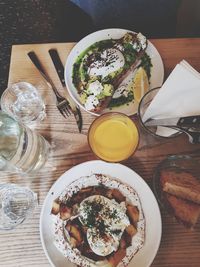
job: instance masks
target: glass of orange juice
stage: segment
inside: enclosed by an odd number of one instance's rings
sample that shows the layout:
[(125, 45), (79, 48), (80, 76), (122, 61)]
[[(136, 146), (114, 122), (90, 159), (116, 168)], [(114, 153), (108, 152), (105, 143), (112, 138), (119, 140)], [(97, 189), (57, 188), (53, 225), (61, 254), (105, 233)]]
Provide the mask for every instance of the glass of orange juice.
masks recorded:
[(88, 134), (88, 142), (92, 150), (97, 157), (103, 160), (110, 162), (119, 162), (129, 158), (133, 154), (137, 148), (139, 141), (139, 135), (138, 130), (134, 122), (126, 115), (121, 113), (114, 112), (110, 112), (100, 116), (94, 120), (89, 129)]

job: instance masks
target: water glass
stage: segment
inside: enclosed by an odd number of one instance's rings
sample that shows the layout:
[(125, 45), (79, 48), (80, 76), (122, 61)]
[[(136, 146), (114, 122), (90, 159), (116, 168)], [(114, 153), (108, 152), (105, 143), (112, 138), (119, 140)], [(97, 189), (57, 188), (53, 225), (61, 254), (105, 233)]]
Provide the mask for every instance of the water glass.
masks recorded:
[(1, 109), (8, 114), (13, 117), (17, 120), (25, 124), (30, 124), (36, 121), (40, 121), (44, 119), (46, 115), (45, 110), (45, 106), (44, 102), (37, 89), (32, 84), (25, 82), (19, 82), (13, 84), (6, 89), (3, 93), (1, 99)]
[(50, 147), (49, 143), (45, 139), (45, 138), (34, 131), (18, 122), (13, 118), (4, 112), (0, 111), (0, 171), (5, 171), (23, 173), (34, 173), (41, 169), (44, 165), (49, 155)]
[(3, 184), (1, 185), (0, 186), (0, 230), (10, 230), (14, 228), (18, 225), (22, 223), (33, 211), (37, 204), (37, 194), (33, 192), (33, 191), (26, 187), (22, 187), (15, 184)]

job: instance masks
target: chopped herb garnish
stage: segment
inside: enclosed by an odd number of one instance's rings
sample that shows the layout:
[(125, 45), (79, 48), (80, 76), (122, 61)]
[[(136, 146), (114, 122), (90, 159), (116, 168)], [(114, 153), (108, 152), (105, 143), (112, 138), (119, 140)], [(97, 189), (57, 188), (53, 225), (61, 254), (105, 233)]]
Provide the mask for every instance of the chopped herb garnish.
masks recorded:
[(118, 235), (122, 232), (121, 231), (120, 229), (115, 229), (110, 231), (112, 232), (112, 233), (116, 235)]
[(129, 92), (127, 97), (126, 97), (123, 95), (118, 98), (114, 99), (114, 98), (112, 99), (109, 105), (109, 108), (120, 106), (128, 103), (132, 101), (133, 101), (134, 97), (132, 92)]

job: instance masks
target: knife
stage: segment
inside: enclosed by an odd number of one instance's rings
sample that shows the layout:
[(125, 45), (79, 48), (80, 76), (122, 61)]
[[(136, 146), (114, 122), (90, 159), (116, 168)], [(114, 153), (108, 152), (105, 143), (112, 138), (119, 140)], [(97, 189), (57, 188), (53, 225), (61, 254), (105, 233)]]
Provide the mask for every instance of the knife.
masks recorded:
[[(64, 76), (64, 67), (62, 63), (58, 53), (56, 49), (50, 49), (49, 52), (51, 58), (60, 80), (63, 87), (65, 90), (66, 86)], [(81, 132), (82, 128), (82, 116), (79, 107), (74, 104), (71, 99), (67, 99), (70, 103), (72, 105), (70, 105), (78, 126), (79, 132)]]
[(162, 126), (186, 128), (190, 128), (199, 129), (200, 131), (200, 115), (193, 115), (195, 116), (177, 117), (172, 118), (156, 119), (150, 119), (145, 122), (144, 125), (149, 127), (152, 126)]

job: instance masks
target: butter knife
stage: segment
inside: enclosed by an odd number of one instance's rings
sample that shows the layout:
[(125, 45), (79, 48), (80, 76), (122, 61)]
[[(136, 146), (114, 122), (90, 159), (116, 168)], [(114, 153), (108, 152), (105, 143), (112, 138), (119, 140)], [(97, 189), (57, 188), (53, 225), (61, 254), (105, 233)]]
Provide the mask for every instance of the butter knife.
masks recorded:
[[(49, 52), (49, 54), (51, 58), (58, 75), (64, 90), (67, 90), (66, 87), (64, 76), (64, 67), (62, 63), (57, 50), (55, 49), (50, 49)], [(74, 104), (70, 98), (70, 100), (71, 108), (73, 113), (76, 120), (78, 127), (80, 133), (82, 129), (82, 116), (80, 110), (80, 108)], [(69, 102), (69, 99), (68, 100)]]
[(147, 120), (144, 124), (145, 126), (150, 127), (162, 126), (174, 129), (184, 133), (189, 137), (189, 142), (196, 144), (200, 143), (200, 115), (193, 115), (195, 116), (179, 117), (172, 118), (158, 119), (151, 119)]
[(200, 130), (200, 115), (193, 115), (195, 116), (177, 117), (172, 118), (156, 119), (151, 119), (147, 120), (144, 124), (149, 127), (154, 126), (162, 126), (186, 128), (191, 128), (195, 129)]

